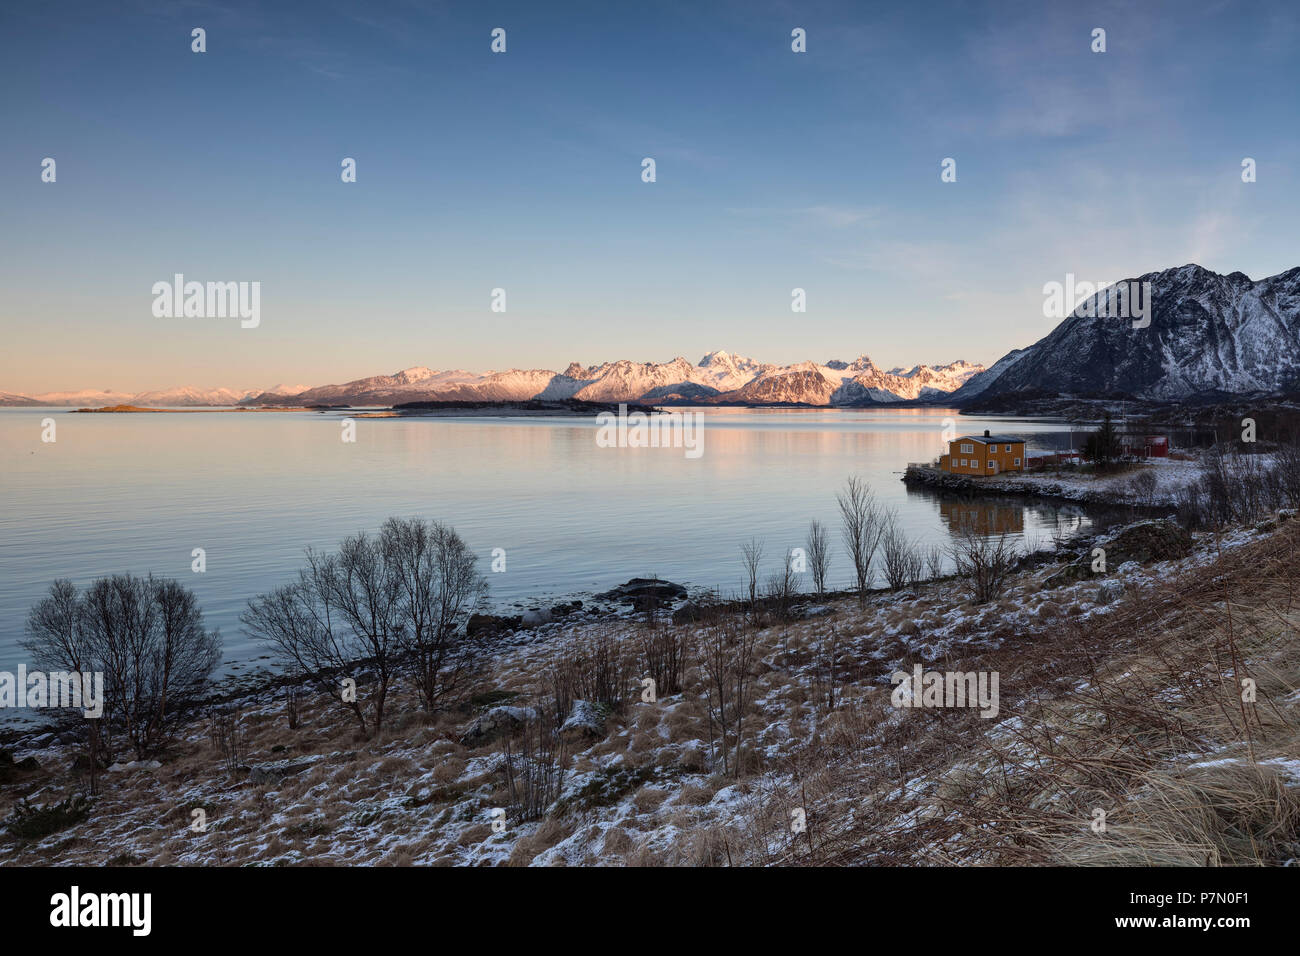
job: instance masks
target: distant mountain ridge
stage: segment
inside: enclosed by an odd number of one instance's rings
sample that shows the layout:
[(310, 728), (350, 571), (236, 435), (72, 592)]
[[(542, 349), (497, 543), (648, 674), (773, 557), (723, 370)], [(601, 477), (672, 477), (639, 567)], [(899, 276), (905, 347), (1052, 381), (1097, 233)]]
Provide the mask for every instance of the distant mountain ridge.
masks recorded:
[(244, 404), (386, 405), (421, 400), (458, 401), (507, 401), (575, 399), (602, 402), (637, 402), (659, 404), (769, 404), (854, 405), (943, 398), (984, 367), (963, 361), (936, 366), (919, 365), (909, 369), (880, 370), (864, 355), (850, 363), (838, 361), (780, 366), (717, 350), (693, 364), (681, 356), (664, 363), (640, 363), (623, 360), (585, 367), (574, 361), (562, 372), (514, 369), (477, 375), (462, 371), (436, 371), (421, 366), (341, 384), (321, 386), (293, 395), (259, 394)]
[(188, 407), (195, 406), (225, 406), (243, 404), (256, 395), (284, 395), (307, 390), (307, 385), (278, 385), (264, 391), (241, 391), (224, 388), (203, 388), (187, 386), (134, 393), (121, 392), (113, 390), (85, 390), (43, 393), (27, 396), (0, 391), (0, 406), (69, 406), (73, 407), (119, 405)]
[(761, 362), (724, 351), (713, 351), (694, 364), (681, 356), (664, 363), (617, 361), (585, 367), (574, 361), (562, 372), (540, 369), (513, 369), (480, 373), (415, 366), (393, 373), (315, 387), (281, 385), (269, 390), (240, 393), (229, 389), (184, 387), (131, 394), (109, 390), (46, 393), (29, 397), (0, 392), (0, 405), (100, 406), (117, 404), (147, 406), (260, 405), (387, 405), (416, 401), (511, 401), (575, 399), (600, 402), (636, 402), (658, 404), (766, 404), (851, 405), (942, 399), (985, 367), (961, 360), (944, 365), (879, 370), (865, 354), (852, 361), (805, 362), (784, 366)]
[(1120, 396), (1153, 401), (1213, 400), (1228, 396), (1277, 395), (1300, 389), (1300, 267), (1255, 282), (1242, 272), (1221, 275), (1193, 263), (1121, 281), (1150, 284), (1150, 325), (1135, 329), (1132, 320), (1103, 316), (1111, 287), (1098, 291), (1038, 342), (1007, 354), (981, 374), (970, 377), (952, 397), (956, 404), (1003, 402), (1022, 396)]

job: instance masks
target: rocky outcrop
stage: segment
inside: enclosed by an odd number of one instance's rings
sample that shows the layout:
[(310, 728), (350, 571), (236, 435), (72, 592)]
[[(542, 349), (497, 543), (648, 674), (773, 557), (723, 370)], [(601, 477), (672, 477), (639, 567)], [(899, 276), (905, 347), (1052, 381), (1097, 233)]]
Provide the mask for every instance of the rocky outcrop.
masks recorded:
[(508, 633), (520, 627), (523, 623), (522, 616), (501, 616), (486, 614), (472, 614), (468, 620), (466, 630), (468, 636), (480, 636), (489, 637)]
[(1130, 561), (1143, 564), (1159, 561), (1180, 559), (1190, 553), (1193, 544), (1191, 534), (1172, 520), (1149, 520), (1135, 523), (1097, 539), (1072, 563), (1054, 574), (1045, 582), (1045, 586), (1052, 587), (1103, 575), (1093, 570), (1096, 548), (1103, 551), (1107, 573)]
[(530, 708), (503, 705), (493, 707), (477, 717), (462, 734), (460, 740), (462, 745), (473, 748), (480, 747), (506, 736), (510, 735), (522, 728), (525, 722), (536, 717), (535, 711)]
[(316, 754), (249, 766), (248, 782), (255, 785), (275, 782), (309, 769), (319, 762), (324, 759), (324, 755)]
[(561, 726), (559, 731), (561, 738), (570, 743), (587, 745), (604, 737), (606, 733), (607, 708), (585, 700), (577, 700), (573, 702), (570, 714)]
[(41, 769), (39, 763), (35, 758), (30, 756), (18, 761), (14, 759), (12, 752), (8, 750), (0, 750), (0, 784), (10, 784), (23, 779), (28, 775)]
[(616, 601), (629, 604), (638, 609), (645, 609), (649, 607), (660, 607), (687, 596), (686, 588), (675, 583), (654, 578), (633, 578), (624, 584), (598, 595), (600, 599)]

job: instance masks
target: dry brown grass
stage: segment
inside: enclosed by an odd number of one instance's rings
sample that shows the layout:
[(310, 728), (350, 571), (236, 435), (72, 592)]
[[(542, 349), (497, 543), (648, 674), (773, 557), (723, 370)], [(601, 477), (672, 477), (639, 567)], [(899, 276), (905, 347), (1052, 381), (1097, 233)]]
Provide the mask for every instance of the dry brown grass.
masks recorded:
[[(959, 662), (962, 670), (997, 670), (1001, 673), (1002, 719), (1021, 718), (993, 734), (988, 722), (943, 711), (912, 711), (901, 721), (884, 714), (840, 715), (822, 724), (822, 753), (801, 755), (800, 769), (814, 786), (813, 802), (824, 808), (844, 808), (852, 797), (859, 809), (851, 826), (833, 818), (812, 851), (800, 856), (793, 846), (784, 859), (818, 863), (907, 862), (1028, 864), (1277, 864), (1300, 855), (1300, 792), (1266, 762), (1300, 754), (1300, 715), (1293, 696), (1300, 657), (1300, 607), (1295, 604), (1300, 562), (1300, 529), (1292, 522), (1283, 532), (1222, 554), (1215, 563), (1121, 600), (1105, 616), (1067, 621), (1052, 641), (1035, 635)], [(880, 762), (826, 775), (856, 738), (860, 751), (880, 753)], [(1257, 703), (1242, 702), (1241, 679), (1257, 681)], [(1091, 828), (1097, 809), (1107, 811), (1105, 833)], [(900, 792), (903, 781), (925, 778), (916, 793)]]
[[(1103, 612), (1081, 619), (1080, 590), (1047, 595), (1033, 613), (1007, 598), (966, 615), (959, 630), (975, 640), (924, 666), (936, 670), (995, 670), (1001, 675), (1001, 714), (991, 721), (966, 710), (895, 710), (882, 677), (891, 661), (920, 661), (912, 648), (949, 623), (963, 599), (936, 586), (897, 606), (840, 602), (829, 617), (765, 628), (757, 633), (739, 781), (712, 758), (704, 672), (693, 665), (682, 674), (682, 693), (650, 706), (632, 697), (599, 744), (569, 759), (569, 773), (659, 767), (659, 777), (585, 817), (557, 811), (505, 838), (483, 823), (485, 810), (501, 799), (500, 775), (486, 767), (467, 779), (468, 760), (500, 754), (502, 741), (470, 749), (457, 742), (473, 709), (426, 719), (408, 688), (395, 688), (384, 733), (361, 741), (339, 710), (319, 699), (303, 699), (301, 725), (291, 732), (279, 709), (244, 716), (250, 764), (315, 753), (332, 755), (299, 774), (260, 788), (226, 771), (206, 738), (176, 742), (159, 771), (113, 775), (90, 820), (54, 841), (61, 862), (196, 862), (236, 865), (299, 854), (305, 863), (462, 864), (487, 842), (502, 848), (496, 859), (523, 866), (563, 841), (569, 861), (638, 864), (1272, 864), (1300, 856), (1300, 789), (1287, 786), (1273, 759), (1300, 755), (1300, 682), (1299, 522), (1287, 522), (1278, 531), (1153, 588), (1127, 591)], [(512, 704), (544, 707), (551, 693), (541, 676), (563, 651), (565, 636), (507, 659), (475, 693), (508, 693)], [(186, 831), (189, 811), (206, 806), (210, 833), (198, 839)], [(1242, 704), (1238, 681), (1247, 675), (1258, 683), (1258, 703)], [(880, 632), (889, 622), (917, 625), (910, 642)], [(47, 861), (48, 848), (20, 849), (13, 861)], [(1021, 581), (1019, 594), (1035, 593), (1049, 570)], [(635, 658), (638, 634), (630, 628), (619, 652)], [(68, 763), (49, 771), (64, 786), (76, 778)], [(1107, 811), (1105, 833), (1089, 828), (1096, 809)], [(803, 833), (790, 829), (795, 809), (807, 816)], [(375, 808), (374, 824), (356, 823), (362, 808)], [(711, 803), (724, 786), (735, 799)], [(666, 842), (652, 831), (676, 827)], [(13, 802), (0, 793), (0, 813)]]

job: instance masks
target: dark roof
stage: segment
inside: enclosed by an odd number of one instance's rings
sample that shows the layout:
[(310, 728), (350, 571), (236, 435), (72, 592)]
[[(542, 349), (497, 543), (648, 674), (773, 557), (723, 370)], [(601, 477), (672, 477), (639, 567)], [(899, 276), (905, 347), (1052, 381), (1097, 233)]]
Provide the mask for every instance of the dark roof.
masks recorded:
[(1001, 435), (984, 435), (982, 436), (963, 436), (954, 440), (959, 441), (970, 441), (988, 444), (1007, 443), (1022, 443), (1026, 440), (1020, 437)]

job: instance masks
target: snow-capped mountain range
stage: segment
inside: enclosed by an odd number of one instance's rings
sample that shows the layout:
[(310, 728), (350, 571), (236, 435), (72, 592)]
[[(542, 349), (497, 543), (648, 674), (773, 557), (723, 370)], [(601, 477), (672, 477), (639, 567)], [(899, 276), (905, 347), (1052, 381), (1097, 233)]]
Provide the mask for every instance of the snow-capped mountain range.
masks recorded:
[(260, 392), (239, 393), (229, 389), (182, 388), (133, 394), (104, 391), (57, 392), (27, 397), (0, 392), (0, 404), (60, 405), (81, 406), (125, 404), (147, 406), (248, 405), (387, 405), (413, 401), (509, 401), (573, 399), (604, 402), (846, 405), (940, 399), (983, 370), (983, 366), (959, 360), (946, 365), (879, 370), (866, 355), (851, 361), (805, 362), (783, 367), (717, 350), (693, 364), (681, 356), (665, 363), (640, 363), (624, 360), (586, 367), (574, 362), (563, 371), (514, 369), (480, 373), (415, 366), (389, 375), (378, 375), (341, 384), (312, 387), (283, 385)]
[(135, 393), (129, 393), (112, 390), (85, 390), (43, 393), (29, 396), (0, 391), (0, 406), (59, 406), (94, 407), (118, 405), (131, 405), (149, 407), (227, 406), (248, 403), (250, 399), (260, 395), (291, 395), (305, 390), (310, 386), (282, 384), (266, 390), (243, 391), (221, 388), (181, 387)]
[(561, 372), (541, 369), (476, 372), (413, 367), (394, 373), (323, 386), (283, 385), (254, 393), (225, 389), (180, 388), (131, 394), (108, 391), (61, 392), (27, 396), (0, 391), (0, 405), (98, 406), (120, 404), (149, 406), (242, 405), (386, 405), (414, 401), (509, 401), (570, 399), (657, 404), (794, 404), (836, 406), (933, 400), (962, 404), (1041, 396), (1116, 396), (1165, 401), (1230, 396), (1272, 395), (1300, 390), (1300, 267), (1255, 282), (1239, 271), (1223, 276), (1192, 263), (1116, 283), (1150, 283), (1149, 325), (1137, 329), (1129, 319), (1105, 316), (1115, 286), (1100, 290), (1038, 342), (1009, 353), (988, 368), (960, 360), (946, 365), (880, 369), (865, 355), (853, 360), (775, 365), (721, 351), (711, 352), (694, 364), (681, 357), (663, 363), (611, 362), (587, 367), (575, 362)]
[(1300, 390), (1300, 267), (1255, 282), (1239, 271), (1224, 276), (1191, 263), (1115, 284), (1150, 283), (1149, 325), (1137, 329), (1129, 319), (1102, 316), (1114, 286), (1099, 291), (1037, 343), (1007, 354), (983, 373), (972, 377), (952, 397), (955, 402), (1015, 398), (1016, 393), (1059, 396), (1124, 395), (1139, 399), (1172, 401), (1285, 393)]
[(842, 405), (939, 398), (953, 391), (984, 367), (963, 361), (937, 366), (918, 365), (910, 369), (879, 370), (865, 355), (851, 362), (803, 363), (783, 366), (766, 363), (716, 350), (694, 364), (680, 357), (664, 363), (640, 363), (624, 360), (586, 367), (574, 362), (562, 372), (516, 369), (478, 374), (462, 371), (436, 371), (422, 366), (342, 384), (315, 387), (294, 395), (258, 395), (249, 404), (312, 404), (387, 405), (413, 401), (507, 401), (572, 399), (603, 402), (640, 402), (656, 404), (698, 404), (702, 403)]

